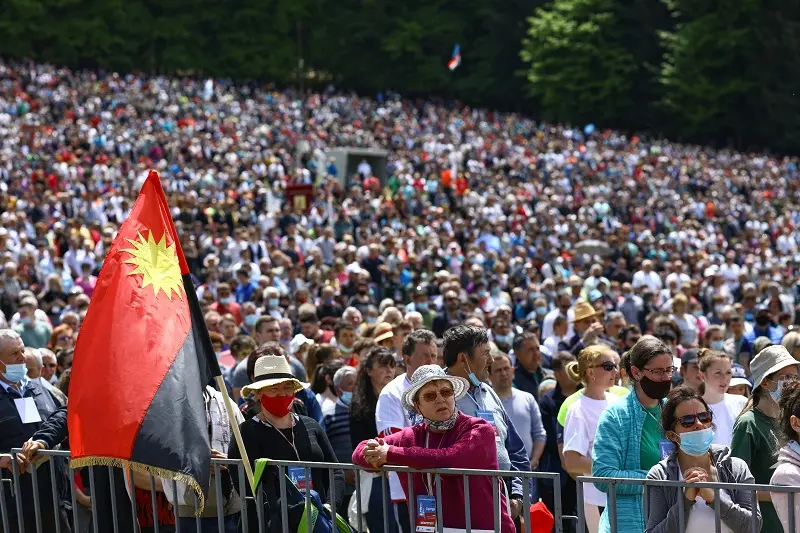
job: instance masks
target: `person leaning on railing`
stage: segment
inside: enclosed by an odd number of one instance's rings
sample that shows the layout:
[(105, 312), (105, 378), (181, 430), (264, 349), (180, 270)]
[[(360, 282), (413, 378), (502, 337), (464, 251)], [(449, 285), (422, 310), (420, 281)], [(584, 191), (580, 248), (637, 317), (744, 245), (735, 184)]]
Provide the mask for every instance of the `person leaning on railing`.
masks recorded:
[[(660, 442), (665, 439), (660, 420), (662, 400), (669, 392), (674, 371), (672, 351), (664, 342), (652, 336), (645, 335), (623, 357), (623, 364), (634, 385), (633, 392), (618, 402), (608, 407), (600, 416), (592, 452), (592, 476), (599, 477), (644, 479), (649, 469), (662, 459)], [(616, 491), (616, 532), (621, 533), (642, 533), (644, 526), (642, 503), (642, 487), (638, 485), (614, 484)], [(599, 532), (606, 533), (611, 531), (609, 509), (607, 505), (601, 516)], [(595, 483), (595, 487), (602, 492), (609, 493), (612, 485)]]
[[(292, 413), (291, 408), (296, 392), (307, 386), (292, 376), (290, 366), (285, 357), (277, 355), (264, 355), (256, 361), (254, 372), (255, 382), (242, 388), (242, 395), (246, 397), (252, 392), (263, 408), (255, 417), (242, 423), (240, 429), (244, 446), (253, 467), (258, 458), (309, 463), (321, 462), (336, 463), (337, 459), (330, 443), (322, 428), (316, 420)], [(280, 531), (281, 513), (279, 502), (270, 498), (269, 494), (279, 494), (281, 480), (277, 478), (277, 468), (271, 468), (262, 482), (268, 507), (266, 516), (268, 531)], [(311, 468), (311, 479), (304, 483), (319, 494), (321, 500), (327, 503), (331, 491), (329, 471), (323, 469)], [(334, 469), (333, 474), (336, 499), (332, 508), (338, 509), (344, 496), (344, 475), (342, 469)], [(251, 530), (259, 523), (256, 506), (252, 500), (248, 500), (247, 511), (248, 524)], [(300, 519), (301, 508), (289, 509), (289, 529), (295, 531)], [(228, 453), (230, 459), (240, 459), (242, 455), (236, 441), (232, 439)], [(239, 469), (230, 469), (234, 487), (238, 486)], [(252, 496), (248, 483), (247, 496)]]
[[(670, 391), (662, 411), (661, 422), (667, 438), (675, 444), (675, 449), (669, 457), (662, 460), (648, 471), (647, 479), (658, 481), (712, 482), (746, 484), (754, 484), (754, 478), (743, 460), (731, 456), (728, 446), (712, 445), (715, 433), (712, 411), (698, 391), (688, 386), (682, 386)], [(749, 490), (722, 489), (717, 492), (710, 488), (679, 488), (654, 485), (649, 487), (646, 493), (648, 514), (645, 533), (671, 533), (680, 531), (679, 498), (684, 497), (684, 533), (707, 533), (715, 530), (714, 502), (715, 496), (719, 498), (721, 528), (722, 533), (750, 533), (752, 522), (752, 513), (756, 512), (759, 525), (761, 521), (760, 511)]]
[[(734, 424), (731, 451), (733, 456), (741, 458), (748, 464), (757, 484), (769, 484), (777, 457), (779, 432), (778, 422), (779, 414), (778, 402), (783, 384), (783, 380), (798, 373), (797, 362), (783, 346), (770, 346), (757, 353), (750, 363), (754, 386), (753, 394), (744, 410)], [(781, 532), (780, 521), (773, 506), (770, 492), (758, 492), (758, 498), (763, 518), (763, 533)]]
[[(779, 450), (777, 466), (769, 484), (774, 485), (800, 487), (800, 378), (792, 377), (784, 381), (779, 402), (780, 410), (780, 428), (785, 445)], [(785, 532), (790, 531), (789, 512), (789, 497), (787, 492), (771, 492), (772, 503)], [(800, 532), (800, 494), (795, 493), (794, 501), (795, 513), (795, 531)]]
[[(371, 439), (360, 443), (353, 454), (353, 462), (366, 468), (379, 468), (385, 465), (404, 466), (420, 470), (440, 468), (471, 469), (498, 471), (495, 429), (484, 419), (467, 416), (456, 409), (456, 400), (466, 394), (468, 383), (464, 378), (448, 375), (437, 365), (423, 365), (412, 374), (411, 386), (403, 393), (401, 400), (403, 408), (422, 416), (423, 422), (387, 436), (383, 439)], [(441, 500), (435, 503), (441, 507), (443, 527), (462, 530), (466, 527), (466, 510), (470, 510), (472, 532), (500, 531), (504, 533), (515, 533), (515, 527), (507, 508), (505, 495), (501, 488), (501, 481), (494, 480), (488, 475), (469, 475), (470, 500), (466, 503), (462, 476), (446, 475), (441, 477)], [(435, 475), (417, 473), (412, 475), (415, 501), (410, 503), (419, 505), (421, 499), (436, 495)], [(494, 513), (485, 511), (494, 499), (498, 492), (500, 519), (499, 529), (495, 528)], [(409, 494), (408, 475), (399, 475), (404, 494)]]

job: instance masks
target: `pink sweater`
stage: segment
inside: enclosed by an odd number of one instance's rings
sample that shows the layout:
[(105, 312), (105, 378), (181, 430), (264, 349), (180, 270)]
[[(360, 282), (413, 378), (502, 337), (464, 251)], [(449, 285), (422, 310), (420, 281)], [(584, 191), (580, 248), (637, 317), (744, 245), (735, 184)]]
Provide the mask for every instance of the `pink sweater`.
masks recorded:
[[(419, 470), (439, 468), (498, 470), (494, 428), (483, 419), (475, 418), (460, 413), (453, 429), (443, 433), (428, 433), (426, 424), (418, 424), (388, 436), (384, 439), (390, 446), (387, 457), (389, 465), (404, 466)], [(493, 502), (493, 488), (500, 492), (501, 514), (501, 532), (506, 533), (515, 533), (515, 526), (507, 511), (505, 498), (498, 480), (494, 485), (491, 477), (469, 476), (471, 523), (473, 529), (494, 530), (494, 513), (490, 512)], [(452, 475), (441, 477), (443, 527), (462, 529), (466, 527), (463, 481), (462, 476)], [(428, 493), (426, 474), (412, 474), (415, 496)], [(367, 441), (362, 441), (352, 455), (353, 463), (371, 469), (364, 456)], [(399, 478), (404, 490), (408, 495), (408, 476), (400, 473)], [(432, 486), (429, 491), (435, 496), (435, 476), (431, 475)], [(428, 445), (426, 449), (426, 435), (428, 435)]]

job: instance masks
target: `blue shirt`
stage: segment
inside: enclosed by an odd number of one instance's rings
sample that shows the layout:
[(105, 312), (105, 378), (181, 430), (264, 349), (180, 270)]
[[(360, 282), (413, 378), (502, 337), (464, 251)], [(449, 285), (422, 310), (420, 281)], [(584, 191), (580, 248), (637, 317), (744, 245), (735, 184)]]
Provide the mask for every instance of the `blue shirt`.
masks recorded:
[(238, 285), (235, 290), (235, 296), (237, 303), (241, 304), (247, 301), (250, 301), (257, 288), (257, 286), (251, 282), (246, 283)]
[[(494, 419), (494, 425), (498, 433), (497, 452), (499, 470), (530, 471), (530, 464), (524, 443), (507, 413), (500, 399), (491, 387), (482, 383), (479, 387), (473, 388), (462, 398), (457, 403), (458, 410), (467, 415), (480, 418), (477, 411), (492, 412)], [(520, 478), (511, 478), (510, 483), (510, 494), (522, 497), (523, 492), (523, 486)]]
[(507, 398), (501, 398), (502, 404), (524, 443), (527, 454), (530, 459), (534, 442), (544, 442), (547, 436), (542, 422), (540, 410), (536, 401), (532, 395), (526, 392), (516, 389), (511, 389), (511, 396)]

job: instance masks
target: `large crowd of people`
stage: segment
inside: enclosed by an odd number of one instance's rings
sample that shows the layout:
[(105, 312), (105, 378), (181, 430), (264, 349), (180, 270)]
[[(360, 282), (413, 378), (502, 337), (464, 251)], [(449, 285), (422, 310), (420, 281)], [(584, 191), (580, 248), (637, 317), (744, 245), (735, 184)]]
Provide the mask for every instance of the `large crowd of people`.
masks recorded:
[[(564, 514), (574, 514), (582, 504), (590, 532), (610, 531), (605, 484), (586, 485), (578, 502), (575, 476), (769, 483), (775, 462), (780, 484), (796, 483), (800, 454), (800, 407), (793, 379), (800, 356), (800, 183), (796, 158), (739, 153), (533, 121), (525, 116), (384, 96), (365, 98), (333, 91), (305, 94), (219, 81), (71, 70), (45, 64), (0, 64), (0, 397), (21, 400), (35, 395), (40, 421), (24, 423), (13, 402), (0, 403), (0, 454), (27, 443), (28, 456), (65, 438), (53, 429), (67, 403), (74, 348), (107, 252), (150, 169), (159, 171), (229, 393), (241, 408), (241, 429), (250, 458), (356, 463), (372, 469), (385, 465), (442, 466), (559, 473)], [(384, 532), (383, 498), (391, 502), (389, 533), (414, 532), (407, 492), (432, 494), (429, 478), (389, 476), (387, 495), (380, 476), (365, 471), (357, 494), (352, 470), (313, 470), (292, 480), (317, 492), (362, 531)], [(510, 477), (498, 487), (488, 478), (472, 480), (471, 498), (486, 498), (499, 489), (501, 525), (473, 512), (473, 527), (513, 532), (528, 516), (521, 503), (525, 491), (554, 511), (554, 482)], [(617, 531), (676, 531), (676, 490), (650, 491), (649, 516), (643, 515), (641, 486), (617, 486)], [(748, 491), (721, 492), (724, 527), (740, 532), (756, 516), (769, 533), (788, 524), (780, 493), (759, 493), (755, 506)], [(195, 526), (191, 503), (160, 490), (153, 510), (149, 479), (132, 479), (141, 531), (174, 527), (176, 513), (184, 531)], [(84, 471), (66, 479), (59, 486), (76, 483), (77, 507), (45, 518), (72, 528), (79, 513), (96, 520), (103, 511)], [(207, 389), (215, 457), (240, 457), (219, 392)], [(354, 172), (343, 172), (327, 150), (338, 147), (379, 148), (388, 152), (385, 170), (362, 160)], [(236, 471), (226, 477), (225, 525), (235, 532), (241, 515), (259, 519), (253, 499), (236, 496)], [(687, 488), (687, 532), (705, 529), (715, 494)], [(442, 503), (445, 527), (464, 528), (462, 485), (443, 478), (448, 498)], [(296, 202), (295, 187), (312, 186), (308, 202)], [(203, 517), (206, 531), (217, 531), (216, 511)], [(0, 455), (0, 467), (11, 468), (11, 456)]]

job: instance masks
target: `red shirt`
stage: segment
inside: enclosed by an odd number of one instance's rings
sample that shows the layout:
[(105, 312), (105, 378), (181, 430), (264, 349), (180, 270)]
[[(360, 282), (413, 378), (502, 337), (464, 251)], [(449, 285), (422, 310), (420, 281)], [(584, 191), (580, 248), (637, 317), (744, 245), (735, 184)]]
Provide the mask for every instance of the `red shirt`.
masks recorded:
[(209, 308), (217, 312), (221, 315), (230, 314), (233, 316), (236, 321), (237, 325), (241, 325), (242, 321), (242, 318), (240, 310), (240, 305), (235, 302), (225, 305), (219, 302), (214, 302)]

